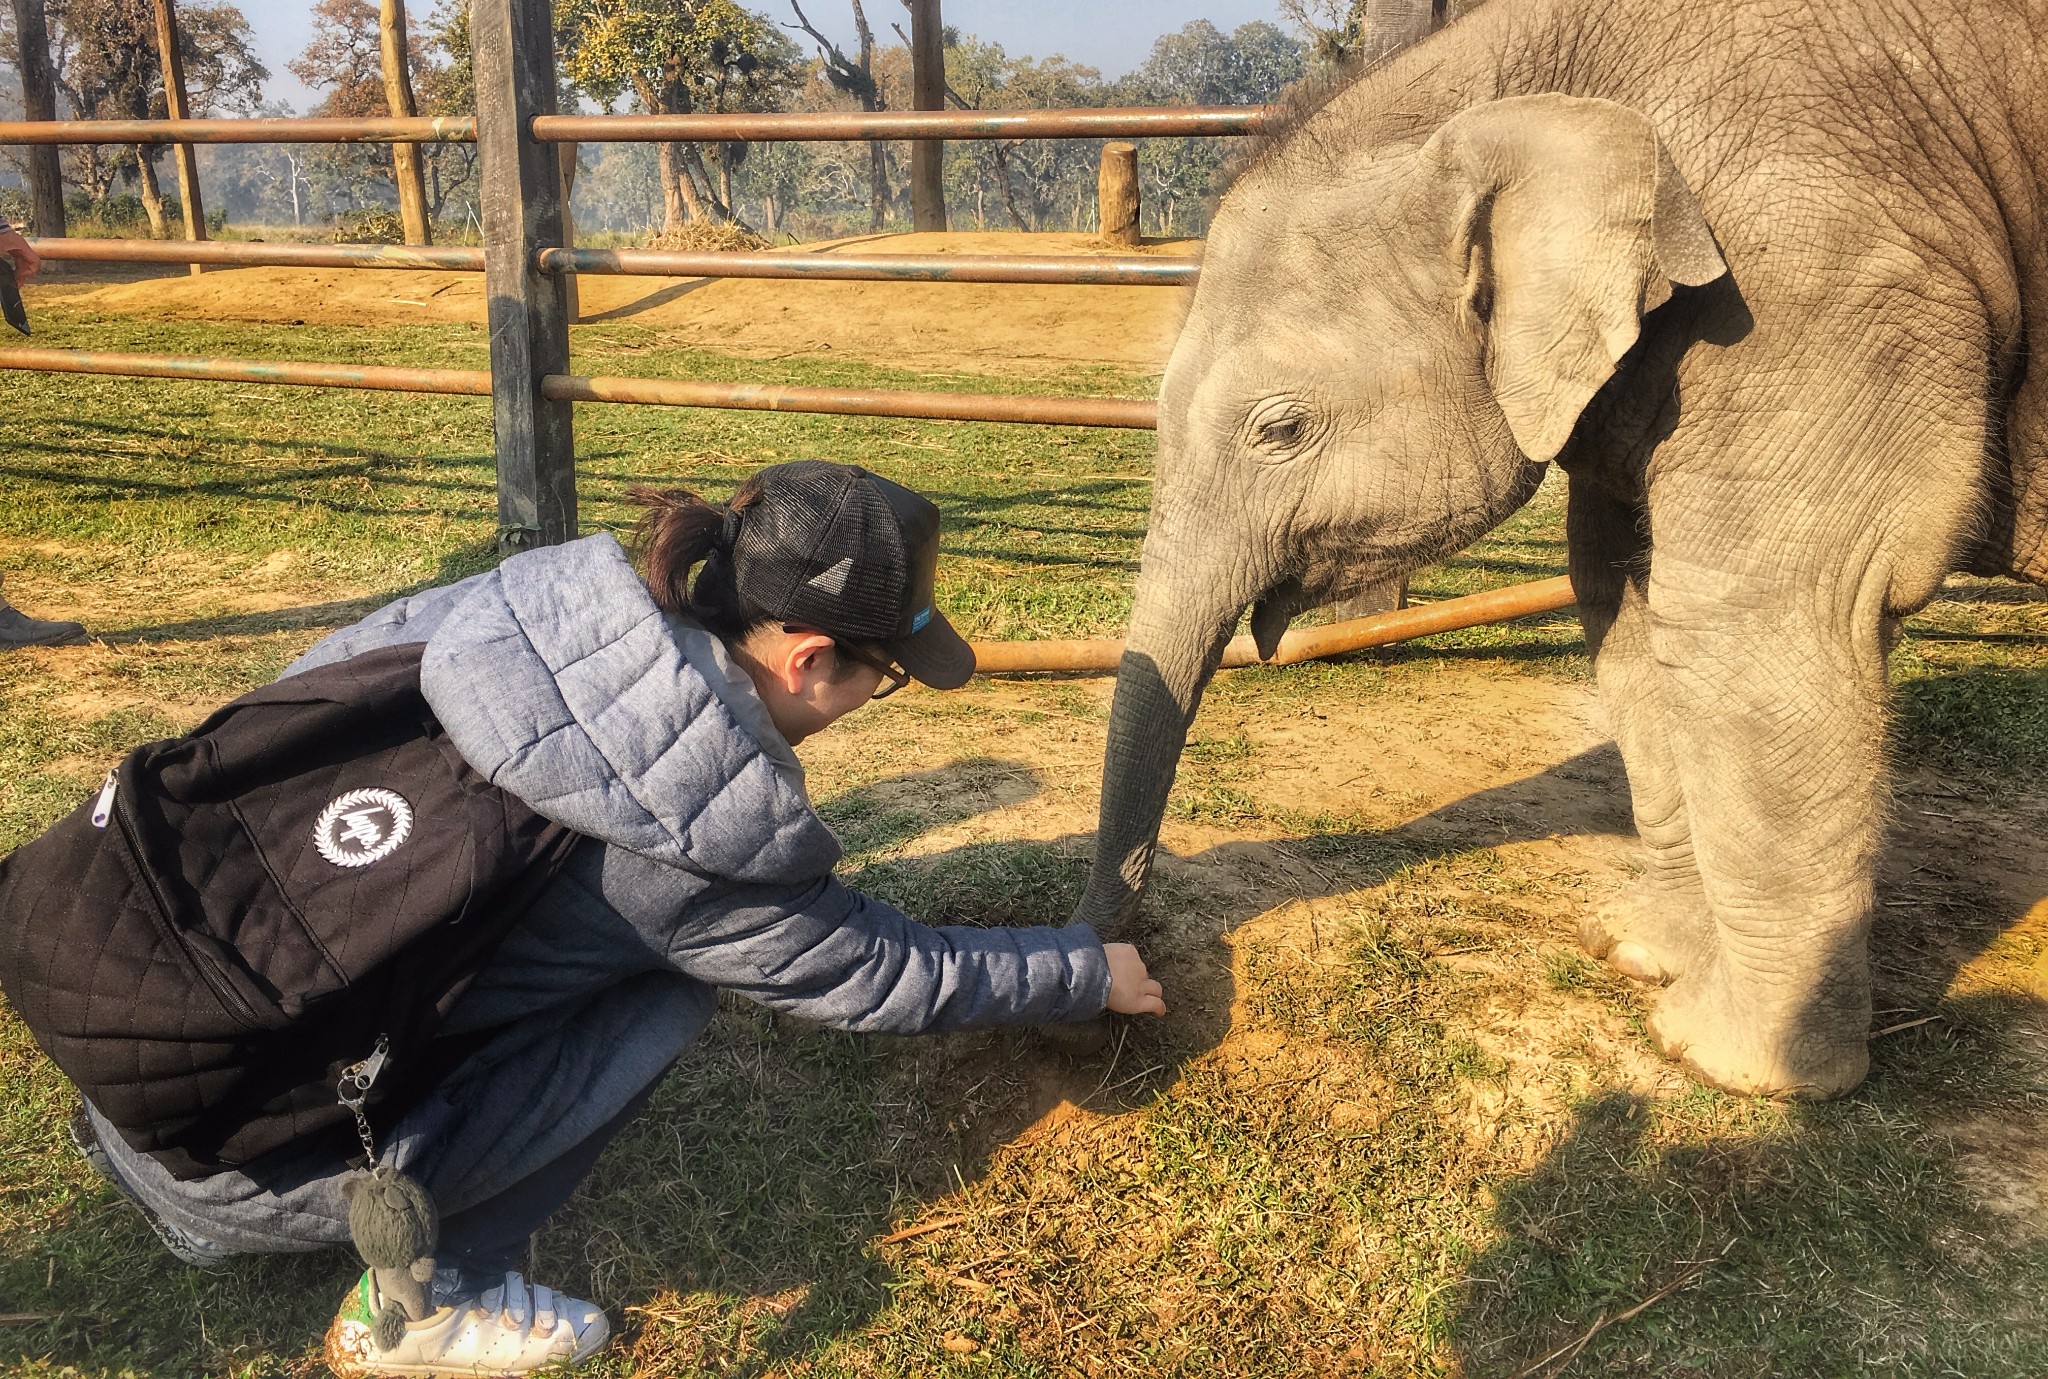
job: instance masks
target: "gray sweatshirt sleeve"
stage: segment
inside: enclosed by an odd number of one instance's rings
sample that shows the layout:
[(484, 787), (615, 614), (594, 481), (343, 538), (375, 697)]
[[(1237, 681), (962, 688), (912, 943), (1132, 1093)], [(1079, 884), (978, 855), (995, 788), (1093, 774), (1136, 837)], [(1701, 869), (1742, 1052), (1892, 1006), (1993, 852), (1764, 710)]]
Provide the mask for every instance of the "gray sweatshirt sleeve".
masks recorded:
[(800, 889), (755, 885), (721, 886), (692, 904), (687, 919), (671, 932), (668, 957), (684, 973), (796, 1015), (851, 1031), (910, 1034), (1020, 1023), (1045, 1023), (1085, 1019), (1103, 1012), (1110, 978), (1102, 943), (1088, 924), (1051, 927), (929, 927), (829, 876)]

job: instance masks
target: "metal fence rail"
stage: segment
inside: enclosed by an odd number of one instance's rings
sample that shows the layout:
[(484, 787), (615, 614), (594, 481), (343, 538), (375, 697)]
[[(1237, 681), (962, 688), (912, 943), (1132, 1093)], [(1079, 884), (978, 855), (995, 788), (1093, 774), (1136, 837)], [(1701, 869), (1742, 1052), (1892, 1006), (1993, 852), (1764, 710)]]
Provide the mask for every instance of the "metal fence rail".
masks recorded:
[(696, 252), (617, 249), (543, 248), (537, 260), (543, 271), (595, 274), (843, 281), (907, 281), (998, 284), (1177, 286), (1192, 282), (1199, 268), (1193, 259), (1139, 255), (855, 255), (809, 252)]
[[(1144, 400), (815, 387), (550, 373), (541, 377), (541, 393), (553, 401), (618, 403), (856, 416), (1147, 429), (1156, 425), (1156, 404)], [(27, 348), (0, 348), (0, 369), (150, 378), (327, 387), (465, 396), (490, 396), (493, 378), (489, 370), (413, 368)]]
[[(549, 247), (538, 250), (537, 263), (543, 272), (607, 275), (804, 280), (1070, 285), (1179, 286), (1194, 281), (1199, 266), (1192, 258), (1142, 255), (848, 255), (811, 252), (703, 252)], [(224, 266), (342, 268), (482, 272), (486, 264), (482, 247), (355, 244), (328, 245), (242, 241), (167, 241), (120, 239), (43, 239), (35, 242), (42, 258), (62, 262), (197, 264)]]
[(273, 361), (31, 348), (0, 348), (0, 370), (15, 370), (265, 384), (282, 384), (352, 389), (475, 396), (492, 394), (492, 371), (347, 365), (293, 361)]
[(331, 245), (221, 241), (216, 240), (178, 241), (61, 238), (35, 240), (35, 247), (42, 259), (63, 262), (199, 264), (224, 266), (401, 269), (482, 272), (485, 253), (481, 247), (350, 244)]
[(1214, 106), (1206, 107), (1114, 107), (1025, 110), (731, 113), (628, 115), (542, 115), (531, 119), (532, 136), (542, 142), (805, 141), (870, 141), (1184, 137), (1251, 135), (1263, 128), (1268, 112), (1265, 106)]
[(475, 142), (477, 126), (474, 116), (345, 118), (323, 117), (239, 119), (0, 121), (0, 145), (67, 144), (132, 144), (395, 143)]
[(605, 402), (937, 420), (1066, 425), (1150, 430), (1156, 426), (1157, 404), (1145, 400), (832, 388), (619, 377), (550, 375), (542, 379), (542, 395), (561, 402)]

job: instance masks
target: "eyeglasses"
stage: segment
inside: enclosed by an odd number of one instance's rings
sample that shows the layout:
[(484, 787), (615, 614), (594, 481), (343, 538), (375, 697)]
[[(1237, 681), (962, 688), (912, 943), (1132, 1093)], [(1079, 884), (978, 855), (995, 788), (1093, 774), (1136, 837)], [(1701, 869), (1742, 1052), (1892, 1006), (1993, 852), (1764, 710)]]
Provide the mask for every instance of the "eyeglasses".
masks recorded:
[[(871, 696), (871, 701), (885, 698), (909, 684), (912, 678), (908, 672), (898, 667), (890, 660), (855, 642), (833, 638), (833, 644), (838, 652), (867, 667), (879, 671), (884, 680)], [(783, 631), (793, 633), (813, 632), (818, 629), (785, 624)]]
[(880, 672), (884, 680), (871, 696), (871, 700), (879, 700), (887, 697), (910, 683), (912, 677), (888, 659), (877, 655), (856, 643), (835, 639), (834, 645), (839, 651), (866, 666)]

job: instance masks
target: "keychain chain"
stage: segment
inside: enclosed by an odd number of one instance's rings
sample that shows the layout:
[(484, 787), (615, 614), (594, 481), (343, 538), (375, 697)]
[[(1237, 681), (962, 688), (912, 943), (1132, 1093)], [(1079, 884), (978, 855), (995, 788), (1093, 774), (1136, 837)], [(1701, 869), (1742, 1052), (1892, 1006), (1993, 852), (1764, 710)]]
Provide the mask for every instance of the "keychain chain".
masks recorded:
[(337, 1097), (340, 1104), (349, 1109), (355, 1119), (357, 1132), (366, 1153), (369, 1168), (374, 1169), (377, 1163), (377, 1153), (372, 1131), (364, 1107), (372, 1086), (385, 1064), (389, 1051), (389, 1035), (381, 1035), (369, 1057), (342, 1069), (337, 1086)]

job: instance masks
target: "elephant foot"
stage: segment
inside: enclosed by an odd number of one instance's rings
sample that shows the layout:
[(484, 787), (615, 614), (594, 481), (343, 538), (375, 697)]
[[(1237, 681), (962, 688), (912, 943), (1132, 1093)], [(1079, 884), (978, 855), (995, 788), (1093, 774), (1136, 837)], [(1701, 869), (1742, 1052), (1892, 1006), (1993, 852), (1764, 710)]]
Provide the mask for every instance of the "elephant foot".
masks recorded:
[(1721, 963), (1713, 962), (1674, 981), (1648, 1019), (1649, 1030), (1659, 1051), (1711, 1086), (1736, 1094), (1825, 1099), (1842, 1095), (1861, 1083), (1868, 1070), (1869, 1001), (1866, 981), (1859, 1000), (1816, 990), (1804, 1001), (1761, 1000)]
[(1672, 982), (1706, 963), (1713, 951), (1713, 921), (1704, 897), (1638, 881), (1581, 921), (1580, 944), (1592, 957), (1601, 958), (1625, 976), (1655, 984)]

